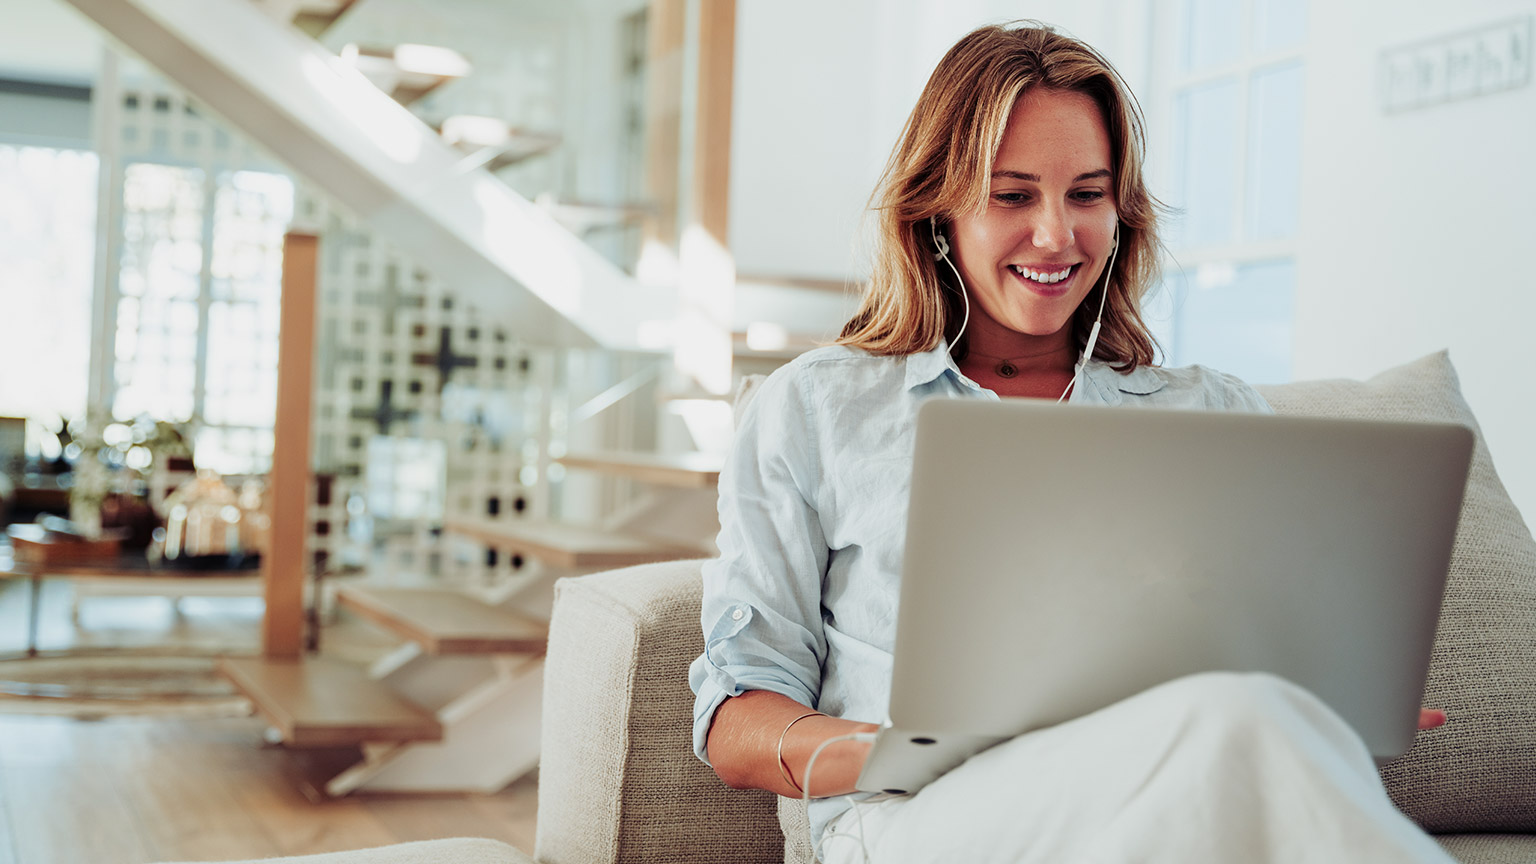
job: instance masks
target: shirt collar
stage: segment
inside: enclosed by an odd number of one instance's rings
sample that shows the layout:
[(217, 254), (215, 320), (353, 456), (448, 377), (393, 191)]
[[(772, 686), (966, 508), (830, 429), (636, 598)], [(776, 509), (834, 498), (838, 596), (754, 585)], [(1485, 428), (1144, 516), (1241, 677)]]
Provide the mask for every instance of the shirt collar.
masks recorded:
[(930, 383), (943, 375), (946, 371), (952, 372), (957, 381), (966, 381), (949, 353), (948, 341), (941, 337), (939, 344), (930, 350), (906, 356), (905, 387), (909, 391), (920, 386)]
[[(1140, 365), (1128, 373), (1120, 373), (1102, 361), (1088, 360), (1083, 375), (1103, 404), (1116, 405), (1122, 403), (1122, 394), (1147, 395), (1163, 389), (1167, 382), (1150, 367)], [(964, 382), (969, 381), (960, 372), (949, 352), (947, 340), (941, 338), (939, 344), (930, 350), (910, 355), (906, 357), (905, 387), (909, 390), (932, 382), (947, 372), (952, 373), (957, 381)]]

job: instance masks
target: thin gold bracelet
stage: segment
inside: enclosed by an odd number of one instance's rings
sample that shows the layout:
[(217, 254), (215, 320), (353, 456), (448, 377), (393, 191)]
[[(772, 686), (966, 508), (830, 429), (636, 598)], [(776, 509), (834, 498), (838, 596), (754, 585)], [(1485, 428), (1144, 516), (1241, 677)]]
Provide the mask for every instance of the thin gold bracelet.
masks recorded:
[(814, 716), (826, 716), (821, 712), (814, 711), (801, 715), (790, 722), (784, 729), (779, 739), (777, 748), (778, 764), (785, 782), (798, 793), (804, 795), (804, 790), (794, 782), (783, 756), (783, 747), (785, 739), (790, 729), (801, 720)]

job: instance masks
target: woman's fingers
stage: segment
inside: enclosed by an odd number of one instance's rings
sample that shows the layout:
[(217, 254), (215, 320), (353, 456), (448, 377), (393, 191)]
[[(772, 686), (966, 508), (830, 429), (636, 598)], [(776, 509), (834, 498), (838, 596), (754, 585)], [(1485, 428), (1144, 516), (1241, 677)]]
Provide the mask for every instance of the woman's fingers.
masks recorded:
[(1418, 724), (1418, 729), (1421, 730), (1433, 729), (1442, 725), (1446, 722), (1447, 716), (1444, 711), (1436, 709), (1421, 709)]

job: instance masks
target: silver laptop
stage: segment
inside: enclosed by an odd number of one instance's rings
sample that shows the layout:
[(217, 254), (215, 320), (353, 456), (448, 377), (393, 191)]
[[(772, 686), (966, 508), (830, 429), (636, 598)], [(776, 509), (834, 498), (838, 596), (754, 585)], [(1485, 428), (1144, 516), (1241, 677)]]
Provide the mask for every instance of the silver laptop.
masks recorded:
[(1268, 671), (1309, 689), (1353, 726), (1379, 761), (1411, 747), (1473, 444), (1471, 430), (1453, 425), (1074, 406), (1015, 401), (932, 400), (919, 409), (888, 725), (881, 730), (857, 784), (864, 791), (913, 792), (977, 752), (1022, 733), (1079, 717), (1173, 678), (1204, 671)]

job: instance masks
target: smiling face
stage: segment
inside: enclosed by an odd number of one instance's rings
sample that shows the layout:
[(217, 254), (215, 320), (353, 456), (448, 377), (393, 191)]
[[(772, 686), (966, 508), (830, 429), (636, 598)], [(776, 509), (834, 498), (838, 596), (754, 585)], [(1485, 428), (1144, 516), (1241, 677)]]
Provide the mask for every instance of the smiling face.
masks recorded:
[[(994, 352), (999, 341), (1014, 342), (1017, 349), (1036, 339), (1018, 339), (1011, 334), (1071, 341), (1071, 316), (1100, 278), (1113, 247), (1116, 221), (1111, 143), (1101, 112), (1091, 97), (1080, 93), (1036, 87), (1019, 97), (1011, 112), (991, 175), (986, 207), (981, 213), (965, 213), (952, 218), (949, 234), (958, 267), (974, 307), (967, 334), (974, 333), (978, 350)], [(988, 338), (990, 329), (1012, 338)], [(985, 315), (978, 321), (975, 306)]]

